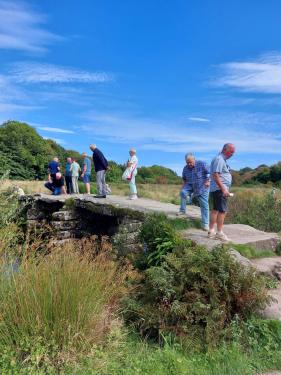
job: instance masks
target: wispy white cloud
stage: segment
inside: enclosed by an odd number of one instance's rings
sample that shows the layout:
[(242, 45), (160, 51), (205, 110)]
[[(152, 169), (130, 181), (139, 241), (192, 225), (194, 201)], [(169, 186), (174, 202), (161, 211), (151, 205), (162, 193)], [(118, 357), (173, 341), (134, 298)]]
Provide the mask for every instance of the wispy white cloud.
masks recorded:
[(188, 118), (190, 121), (199, 122), (210, 122), (210, 120), (206, 118), (200, 117), (190, 117)]
[(198, 126), (179, 120), (172, 121), (130, 117), (116, 114), (107, 114), (89, 113), (85, 118), (87, 123), (82, 126), (82, 130), (90, 134), (92, 138), (101, 139), (108, 142), (135, 145), (140, 149), (152, 150), (164, 152), (172, 152), (181, 153), (192, 152), (196, 153), (217, 152), (221, 149), (224, 143), (229, 142), (235, 143), (240, 153), (257, 153), (280, 154), (281, 146), (281, 135), (279, 131), (276, 131), (276, 125), (281, 123), (281, 116), (277, 115), (268, 115), (248, 113), (236, 113), (217, 116), (212, 123), (205, 127), (198, 128)]
[(61, 128), (45, 126), (40, 126), (33, 124), (31, 125), (35, 125), (37, 128), (37, 129), (48, 132), (58, 133), (71, 134), (75, 134), (75, 132), (71, 130)]
[(214, 85), (227, 86), (240, 89), (246, 91), (264, 93), (281, 94), (281, 52), (272, 52), (272, 53), (264, 55), (254, 60), (250, 60), (235, 62), (231, 62), (220, 65), (221, 72), (219, 77), (213, 83)]
[(63, 38), (47, 30), (45, 26), (46, 18), (43, 14), (36, 12), (24, 2), (4, 0), (0, 0), (0, 49), (9, 49), (40, 53), (46, 51), (48, 46), (53, 43), (63, 39)]
[(90, 72), (67, 67), (49, 64), (43, 64), (31, 62), (21, 62), (13, 64), (10, 74), (17, 82), (22, 83), (99, 83), (111, 81), (113, 78), (110, 74), (103, 72)]
[(42, 109), (42, 107), (38, 106), (32, 106), (24, 105), (9, 103), (1, 103), (0, 101), (0, 112), (8, 114), (13, 114), (24, 111), (28, 111)]

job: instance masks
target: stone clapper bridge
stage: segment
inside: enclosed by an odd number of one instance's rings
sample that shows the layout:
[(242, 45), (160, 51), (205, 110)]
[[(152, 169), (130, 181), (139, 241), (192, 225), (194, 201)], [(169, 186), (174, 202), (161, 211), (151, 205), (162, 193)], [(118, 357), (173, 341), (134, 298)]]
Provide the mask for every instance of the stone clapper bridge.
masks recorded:
[[(126, 197), (113, 195), (109, 195), (106, 199), (95, 198), (91, 195), (84, 194), (76, 195), (64, 195), (56, 196), (44, 194), (24, 195), (19, 198), (27, 208), (27, 227), (41, 227), (46, 224), (50, 229), (50, 237), (59, 243), (63, 243), (73, 239), (77, 239), (91, 235), (107, 235), (115, 245), (122, 244), (122, 252), (136, 251), (138, 247), (138, 233), (147, 213), (162, 213), (172, 219), (177, 217), (178, 205), (141, 198), (137, 200), (130, 200)], [(241, 224), (228, 224), (224, 226), (224, 231), (234, 244), (242, 244), (254, 247), (257, 251), (268, 249), (274, 250), (281, 239), (277, 234), (260, 231), (250, 226)], [(231, 250), (232, 255), (240, 262), (246, 266), (253, 266), (258, 270), (277, 277), (281, 280), (281, 257), (263, 258), (251, 261), (243, 257), (235, 250)], [(183, 237), (194, 240), (197, 244), (204, 245), (210, 250), (220, 244), (220, 241), (207, 238), (207, 232), (194, 228), (181, 231)], [(275, 300), (265, 312), (268, 317), (281, 319), (281, 286), (272, 292)], [(198, 221), (200, 217), (200, 208), (192, 205), (187, 208), (187, 218)]]

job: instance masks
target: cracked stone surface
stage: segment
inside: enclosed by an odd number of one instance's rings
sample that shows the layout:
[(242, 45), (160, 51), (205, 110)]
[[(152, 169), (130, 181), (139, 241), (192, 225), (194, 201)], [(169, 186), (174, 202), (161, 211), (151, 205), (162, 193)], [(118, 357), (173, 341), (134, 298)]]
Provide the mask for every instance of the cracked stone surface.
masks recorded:
[[(280, 239), (276, 233), (269, 233), (258, 230), (248, 225), (240, 224), (228, 224), (224, 226), (223, 230), (233, 244), (243, 244), (250, 245), (258, 249), (274, 249)], [(197, 243), (205, 246), (210, 250), (215, 247), (221, 244), (221, 241), (213, 239), (209, 239), (207, 236), (207, 233), (199, 229), (190, 228), (190, 229), (181, 232), (185, 238), (189, 238), (193, 240)]]
[[(82, 200), (93, 203), (99, 205), (109, 206), (111, 205), (117, 208), (123, 208), (146, 213), (147, 212), (164, 212), (167, 216), (175, 218), (179, 210), (179, 206), (169, 203), (165, 203), (144, 198), (140, 198), (136, 200), (130, 200), (125, 196), (110, 195), (105, 198), (96, 198), (92, 195), (85, 194), (81, 194), (65, 195), (56, 196), (45, 194), (34, 194), (32, 197), (36, 200), (40, 200), (46, 202), (52, 203), (53, 202), (63, 202), (69, 199), (77, 199)], [(187, 215), (188, 218), (196, 219), (200, 218), (200, 211), (199, 207), (195, 206), (188, 206)]]
[(279, 268), (281, 265), (281, 256), (277, 256), (273, 257), (266, 257), (262, 258), (252, 259), (251, 262), (258, 271), (269, 275), (271, 276), (275, 276), (276, 278), (275, 270)]
[(281, 283), (279, 283), (278, 287), (275, 289), (271, 289), (268, 291), (270, 296), (273, 297), (273, 300), (270, 305), (266, 307), (264, 311), (262, 313), (263, 316), (268, 319), (274, 319), (281, 320)]

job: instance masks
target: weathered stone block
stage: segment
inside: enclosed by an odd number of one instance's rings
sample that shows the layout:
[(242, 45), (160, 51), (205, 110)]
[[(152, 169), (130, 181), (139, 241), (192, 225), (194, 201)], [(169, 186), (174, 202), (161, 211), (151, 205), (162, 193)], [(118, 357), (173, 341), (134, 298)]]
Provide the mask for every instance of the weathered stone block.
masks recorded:
[(72, 211), (57, 211), (59, 212), (54, 212), (52, 215), (52, 220), (55, 221), (69, 221), (74, 220), (78, 218), (78, 214), (76, 212)]
[(53, 221), (51, 224), (54, 229), (57, 230), (61, 231), (62, 230), (67, 230), (78, 229), (79, 223), (76, 221)]
[(128, 233), (135, 232), (139, 230), (142, 224), (141, 222), (131, 222), (133, 223), (121, 224), (119, 227), (119, 232), (122, 233)]
[(229, 252), (234, 259), (243, 266), (248, 267), (253, 267), (253, 266), (250, 260), (247, 258), (243, 256), (236, 250), (230, 247)]

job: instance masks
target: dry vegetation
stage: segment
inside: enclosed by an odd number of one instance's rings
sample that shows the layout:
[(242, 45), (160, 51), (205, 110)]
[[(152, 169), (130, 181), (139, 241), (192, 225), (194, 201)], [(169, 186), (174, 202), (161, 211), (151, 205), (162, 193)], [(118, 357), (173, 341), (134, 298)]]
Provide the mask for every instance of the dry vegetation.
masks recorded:
[[(148, 198), (165, 202), (179, 204), (179, 197), (180, 185), (142, 184), (138, 184), (138, 191), (140, 197)], [(1, 186), (1, 190), (5, 190), (12, 186), (17, 186), (23, 189), (26, 194), (41, 193), (51, 193), (44, 186), (44, 181), (28, 181), (6, 180)], [(111, 183), (110, 186), (112, 190), (112, 194), (121, 195), (129, 195), (129, 189), (128, 184), (120, 182), (121, 183)], [(92, 182), (92, 187), (96, 184)]]

